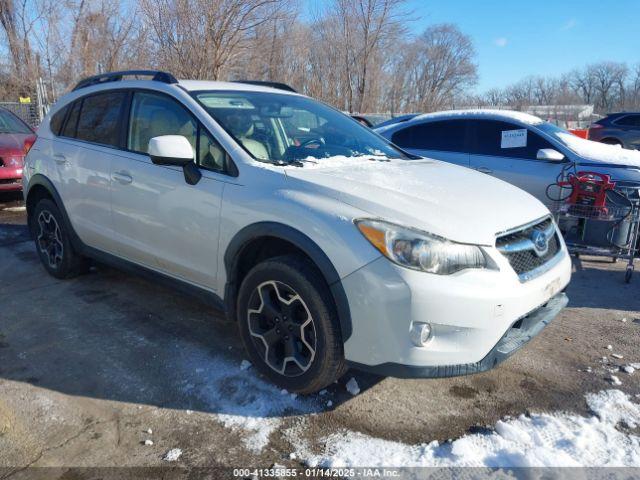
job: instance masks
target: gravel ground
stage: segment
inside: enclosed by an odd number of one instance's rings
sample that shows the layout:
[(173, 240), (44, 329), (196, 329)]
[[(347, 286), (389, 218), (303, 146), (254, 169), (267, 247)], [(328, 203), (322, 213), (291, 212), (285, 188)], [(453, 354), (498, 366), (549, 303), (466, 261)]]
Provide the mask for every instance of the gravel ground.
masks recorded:
[[(252, 369), (239, 368), (244, 357), (235, 327), (222, 320), (221, 315), (191, 298), (104, 266), (74, 280), (58, 281), (44, 273), (26, 231), (24, 213), (17, 198), (1, 198), (0, 211), (0, 451), (0, 479), (31, 466), (166, 466), (165, 453), (178, 447), (183, 453), (172, 465), (240, 467), (282, 465), (300, 467), (305, 452), (319, 452), (325, 435), (347, 429), (384, 439), (415, 443), (450, 439), (494, 425), (501, 418), (529, 412), (560, 411), (586, 413), (585, 393), (611, 388), (610, 369), (631, 362), (640, 362), (640, 275), (629, 286), (623, 282), (624, 264), (585, 259), (576, 263), (569, 291), (570, 305), (547, 329), (520, 352), (492, 371), (467, 377), (431, 380), (399, 380), (349, 372), (325, 393), (301, 399), (280, 391), (260, 379)], [(621, 391), (640, 394), (640, 371), (632, 375), (620, 372)], [(355, 397), (348, 393), (344, 384), (354, 376), (362, 391)]]

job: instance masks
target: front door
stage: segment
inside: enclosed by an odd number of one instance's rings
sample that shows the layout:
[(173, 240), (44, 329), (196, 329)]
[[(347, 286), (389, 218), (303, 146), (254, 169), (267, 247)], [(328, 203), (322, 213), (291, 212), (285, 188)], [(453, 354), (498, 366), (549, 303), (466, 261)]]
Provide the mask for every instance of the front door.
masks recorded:
[(475, 120), (471, 126), (470, 166), (480, 172), (494, 176), (527, 191), (546, 205), (550, 206), (557, 195), (558, 190), (548, 186), (555, 184), (562, 172), (565, 162), (537, 160), (537, 153), (539, 149), (558, 149), (532, 130), (508, 122), (489, 120)]
[(162, 135), (184, 135), (192, 144), (195, 152), (222, 152), (210, 145), (213, 140), (185, 108), (166, 95), (147, 91), (135, 91), (132, 97), (127, 138), (128, 152), (122, 152), (112, 161), (112, 211), (114, 231), (120, 255), (132, 261), (164, 272), (172, 276), (212, 290), (216, 289), (218, 238), (221, 201), (227, 176), (203, 165), (203, 178), (195, 185), (186, 184), (182, 168), (154, 165), (147, 154), (149, 139)]

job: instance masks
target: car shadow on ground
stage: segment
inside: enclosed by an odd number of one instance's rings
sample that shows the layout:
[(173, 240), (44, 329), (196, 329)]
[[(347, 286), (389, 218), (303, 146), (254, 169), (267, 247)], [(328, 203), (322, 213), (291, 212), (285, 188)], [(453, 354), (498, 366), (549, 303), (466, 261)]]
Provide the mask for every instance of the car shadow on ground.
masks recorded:
[(382, 380), (373, 375), (350, 372), (321, 394), (298, 397), (276, 387), (261, 377), (253, 367), (243, 369), (244, 352), (235, 325), (223, 319), (223, 315), (195, 299), (140, 278), (100, 265), (95, 266), (89, 273), (70, 280), (56, 280), (44, 272), (25, 226), (0, 224), (0, 284), (5, 286), (0, 292), (0, 377), (71, 395), (150, 405), (165, 408), (222, 414), (231, 418), (267, 418), (314, 413), (335, 408), (352, 397), (344, 388), (347, 381), (355, 376), (362, 392)]
[[(626, 260), (620, 260), (614, 264), (609, 258), (599, 257), (584, 257), (577, 259), (572, 257), (574, 267), (571, 282), (567, 291), (570, 300), (569, 307), (582, 308), (609, 309), (624, 311), (640, 311), (640, 271), (636, 271), (630, 283), (624, 283)], [(634, 263), (638, 266), (638, 258)]]

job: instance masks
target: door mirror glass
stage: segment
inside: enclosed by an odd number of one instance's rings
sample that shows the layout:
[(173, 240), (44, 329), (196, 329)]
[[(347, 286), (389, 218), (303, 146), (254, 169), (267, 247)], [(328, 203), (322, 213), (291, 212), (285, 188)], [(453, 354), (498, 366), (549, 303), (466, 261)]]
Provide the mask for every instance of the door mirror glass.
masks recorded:
[(565, 159), (565, 156), (561, 153), (554, 149), (544, 148), (544, 149), (538, 149), (536, 158), (539, 160), (552, 161), (561, 161)]
[(188, 164), (194, 162), (194, 152), (190, 142), (186, 137), (179, 135), (162, 135), (150, 139), (148, 147), (148, 153), (153, 163), (159, 165), (170, 165), (183, 167)]

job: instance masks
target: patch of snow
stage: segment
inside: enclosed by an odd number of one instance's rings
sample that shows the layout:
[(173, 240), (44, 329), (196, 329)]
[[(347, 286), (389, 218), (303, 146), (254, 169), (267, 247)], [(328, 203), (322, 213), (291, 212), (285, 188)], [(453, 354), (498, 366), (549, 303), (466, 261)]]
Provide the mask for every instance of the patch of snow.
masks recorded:
[(545, 122), (540, 118), (523, 112), (510, 110), (492, 109), (463, 109), (459, 110), (453, 110), (430, 113), (419, 115), (406, 122), (403, 122), (403, 125), (408, 125), (416, 121), (453, 117), (488, 118), (493, 118), (497, 117), (508, 120), (514, 120), (529, 125), (537, 125)]
[(552, 134), (554, 136), (567, 147), (581, 157), (596, 162), (606, 162), (640, 167), (640, 151), (624, 149), (613, 145), (610, 145), (581, 138), (569, 132), (556, 132)]
[(618, 359), (623, 359), (623, 355), (614, 353), (610, 355), (612, 356), (611, 357)]
[(147, 446), (152, 446), (154, 443), (151, 439), (147, 439), (144, 441), (144, 445)]
[(248, 360), (244, 359), (243, 359), (240, 365), (240, 369), (244, 371), (244, 370), (248, 370), (252, 365)]
[(631, 375), (632, 374), (635, 372), (635, 368), (633, 366), (629, 365), (626, 365), (622, 367), (622, 370), (627, 373)]
[(356, 396), (360, 393), (360, 389), (358, 384), (355, 378), (353, 376), (345, 385), (347, 390), (352, 396)]
[(319, 394), (321, 396), (323, 396), (327, 394), (329, 392), (325, 389), (324, 389), (320, 391)]
[(174, 462), (178, 460), (182, 454), (183, 453), (181, 449), (177, 448), (174, 448), (165, 453), (165, 455), (161, 458), (164, 460), (170, 462)]
[[(294, 398), (285, 390), (284, 394), (272, 384), (260, 378), (253, 368), (241, 371), (236, 361), (212, 353), (210, 349), (203, 346), (188, 349), (180, 348), (177, 343), (175, 349), (171, 352), (174, 368), (171, 373), (176, 377), (174, 383), (180, 386), (182, 393), (190, 398), (190, 408), (203, 411), (232, 431), (237, 431), (245, 447), (252, 452), (258, 453), (269, 444), (270, 435), (280, 428), (284, 419), (298, 413), (307, 414), (321, 407), (318, 402), (311, 398)], [(206, 373), (195, 375), (195, 368), (204, 368)]]
[(618, 377), (614, 375), (611, 375), (609, 380), (612, 384), (617, 386), (622, 385), (622, 383)]
[(328, 402), (327, 400), (326, 406), (330, 408), (331, 407), (333, 406), (333, 403), (330, 399)]
[(630, 400), (629, 396), (618, 390), (609, 390), (586, 396), (587, 403), (595, 416), (586, 417), (564, 413), (550, 414), (537, 414), (499, 421), (491, 433), (473, 434), (442, 444), (434, 441), (417, 445), (412, 445), (375, 438), (359, 433), (347, 431), (327, 436), (324, 440), (326, 445), (324, 453), (318, 455), (308, 454), (305, 458), (307, 466), (338, 467), (380, 467), (467, 466), (476, 467), (621, 466), (640, 466), (640, 437), (616, 429), (618, 424), (625, 424), (630, 427), (640, 424), (640, 407)]
[(18, 206), (14, 207), (6, 207), (2, 209), (3, 211), (10, 212), (21, 212), (26, 211), (26, 206)]
[(150, 435), (153, 433), (152, 429), (150, 428), (146, 430), (146, 433)]
[(611, 350), (612, 350), (612, 345), (608, 345), (607, 344), (606, 349)]

